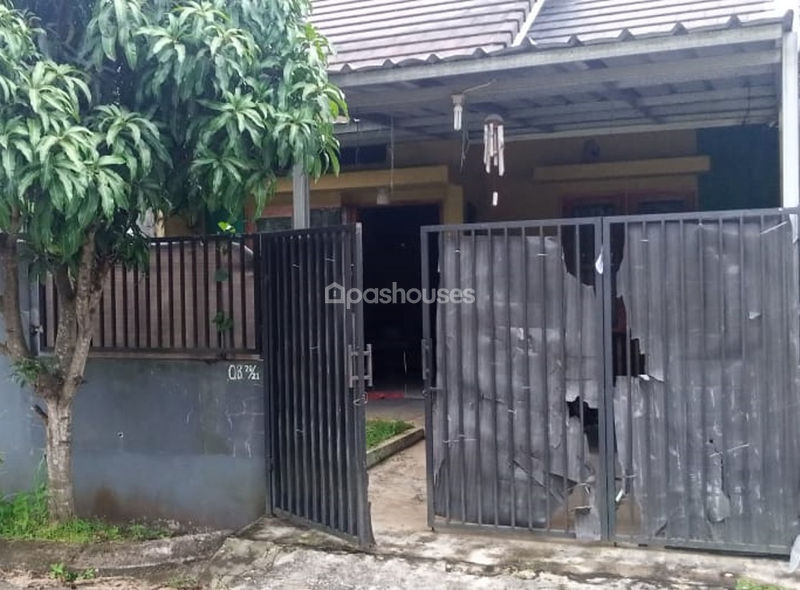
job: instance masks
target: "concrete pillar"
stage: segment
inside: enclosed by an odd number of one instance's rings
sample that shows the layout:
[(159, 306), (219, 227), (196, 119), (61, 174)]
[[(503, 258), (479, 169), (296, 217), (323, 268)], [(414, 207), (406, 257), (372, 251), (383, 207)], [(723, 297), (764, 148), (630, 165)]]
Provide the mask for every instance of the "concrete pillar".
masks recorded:
[(781, 168), (782, 172), (781, 193), (782, 206), (787, 208), (800, 206), (800, 103), (798, 96), (798, 38), (797, 26), (790, 31), (784, 34), (782, 46), (782, 91), (780, 129), (781, 127)]
[(310, 182), (308, 174), (304, 171), (302, 165), (296, 164), (293, 169), (293, 215), (292, 217), (294, 229), (304, 229), (310, 227)]

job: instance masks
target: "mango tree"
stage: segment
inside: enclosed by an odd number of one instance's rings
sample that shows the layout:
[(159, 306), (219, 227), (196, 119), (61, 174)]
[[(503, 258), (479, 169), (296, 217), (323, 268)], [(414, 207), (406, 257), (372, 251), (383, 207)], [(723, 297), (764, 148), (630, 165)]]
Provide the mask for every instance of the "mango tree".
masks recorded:
[[(38, 412), (46, 422), (46, 451), (50, 517), (57, 522), (74, 517), (71, 453), (73, 401), (82, 383), (103, 283), (115, 263), (141, 264), (149, 252), (138, 221), (146, 212), (225, 211), (237, 216), (251, 197), (260, 211), (272, 192), (276, 178), (298, 163), (315, 176), (338, 164), (333, 122), (344, 107), (341, 94), (326, 77), (327, 44), (306, 21), (307, 0), (17, 0), (0, 2), (0, 273), (3, 284), (1, 311), (6, 325), (2, 352), (11, 358), (15, 375), (28, 384), (44, 406)], [(59, 312), (56, 338), (52, 355), (35, 356), (21, 315), (19, 277), (23, 265), (38, 276), (49, 272), (56, 286)]]

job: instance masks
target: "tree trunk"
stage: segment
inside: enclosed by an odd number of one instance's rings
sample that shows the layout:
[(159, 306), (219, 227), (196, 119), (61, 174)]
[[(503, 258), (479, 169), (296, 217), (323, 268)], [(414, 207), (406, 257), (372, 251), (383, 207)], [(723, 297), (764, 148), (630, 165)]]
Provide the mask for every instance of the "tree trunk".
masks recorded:
[(9, 356), (14, 363), (37, 369), (37, 376), (30, 381), (37, 396), (46, 403), (46, 412), (41, 412), (46, 425), (46, 454), (48, 478), (48, 509), (51, 522), (63, 522), (75, 518), (75, 508), (72, 475), (72, 422), (73, 400), (82, 382), (92, 340), (93, 319), (96, 314), (105, 279), (111, 266), (111, 258), (97, 259), (94, 228), (86, 232), (78, 267), (74, 270), (66, 263), (54, 267), (51, 271), (56, 287), (59, 315), (53, 358), (45, 362), (37, 359), (28, 346), (21, 320), (22, 316), (18, 294), (19, 286), (18, 239), (15, 233), (0, 235), (0, 275), (4, 292), (0, 298), (0, 311), (5, 321), (6, 343), (0, 342), (0, 352)]
[(59, 397), (47, 397), (47, 430), (46, 453), (48, 476), (48, 504), (51, 522), (62, 522), (75, 518), (75, 511), (72, 480), (72, 400), (65, 401)]

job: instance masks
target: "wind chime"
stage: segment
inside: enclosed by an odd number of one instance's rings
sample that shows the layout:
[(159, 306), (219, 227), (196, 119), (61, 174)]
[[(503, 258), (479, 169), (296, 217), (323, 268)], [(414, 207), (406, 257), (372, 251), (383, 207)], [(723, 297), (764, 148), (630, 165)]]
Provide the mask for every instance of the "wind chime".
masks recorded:
[[(486, 117), (484, 124), (484, 161), (486, 172), (490, 176), (493, 189), (492, 192), (492, 205), (496, 207), (499, 201), (499, 193), (497, 189), (497, 178), (504, 176), (505, 168), (504, 149), (505, 151), (504, 120), (500, 115), (493, 114)], [(492, 173), (495, 168), (498, 174), (495, 177)]]
[[(499, 201), (498, 178), (505, 175), (505, 148), (504, 119), (498, 114), (490, 114), (484, 121), (484, 164), (492, 186), (492, 205), (496, 207)], [(468, 137), (467, 127), (464, 123), (464, 109), (466, 100), (465, 94), (456, 94), (452, 96), (453, 108), (453, 126), (455, 131), (461, 131), (464, 138)], [(465, 159), (465, 148), (462, 140), (462, 166)], [(492, 173), (496, 169), (496, 176)]]

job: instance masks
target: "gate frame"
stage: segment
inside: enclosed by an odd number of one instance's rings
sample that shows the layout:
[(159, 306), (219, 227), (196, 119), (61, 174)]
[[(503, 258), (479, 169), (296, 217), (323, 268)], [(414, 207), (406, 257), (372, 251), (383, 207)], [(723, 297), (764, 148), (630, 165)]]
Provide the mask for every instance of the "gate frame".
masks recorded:
[[(433, 235), (441, 236), (448, 232), (484, 232), (516, 230), (537, 229), (571, 227), (590, 226), (594, 228), (594, 244), (595, 262), (594, 266), (596, 305), (602, 315), (596, 342), (604, 348), (606, 317), (604, 297), (607, 282), (605, 269), (603, 217), (581, 217), (537, 220), (422, 226), (420, 231), (421, 243), (422, 293), (431, 288), (430, 240)], [(434, 503), (433, 426), (433, 396), (441, 392), (441, 388), (433, 386), (433, 361), (435, 354), (431, 329), (431, 314), (437, 304), (423, 304), (422, 370), (423, 374), (423, 396), (425, 403), (427, 517), (430, 529), (490, 529), (494, 531), (521, 532), (542, 536), (575, 538), (575, 530), (552, 530), (472, 523), (462, 524), (445, 523), (437, 525)], [(608, 448), (613, 449), (613, 413), (609, 414), (607, 383), (609, 370), (604, 353), (601, 358), (601, 378), (598, 389), (598, 470), (595, 487), (597, 494), (596, 508), (599, 514), (601, 530), (600, 541), (605, 542), (611, 540), (611, 520), (614, 516), (611, 509), (615, 505), (614, 494), (614, 456), (609, 457)], [(602, 272), (598, 272), (597, 263), (602, 263)], [(580, 283), (580, 271), (576, 268), (577, 278)], [(440, 250), (437, 263), (442, 263)], [(608, 437), (609, 429), (611, 433), (611, 448)]]

